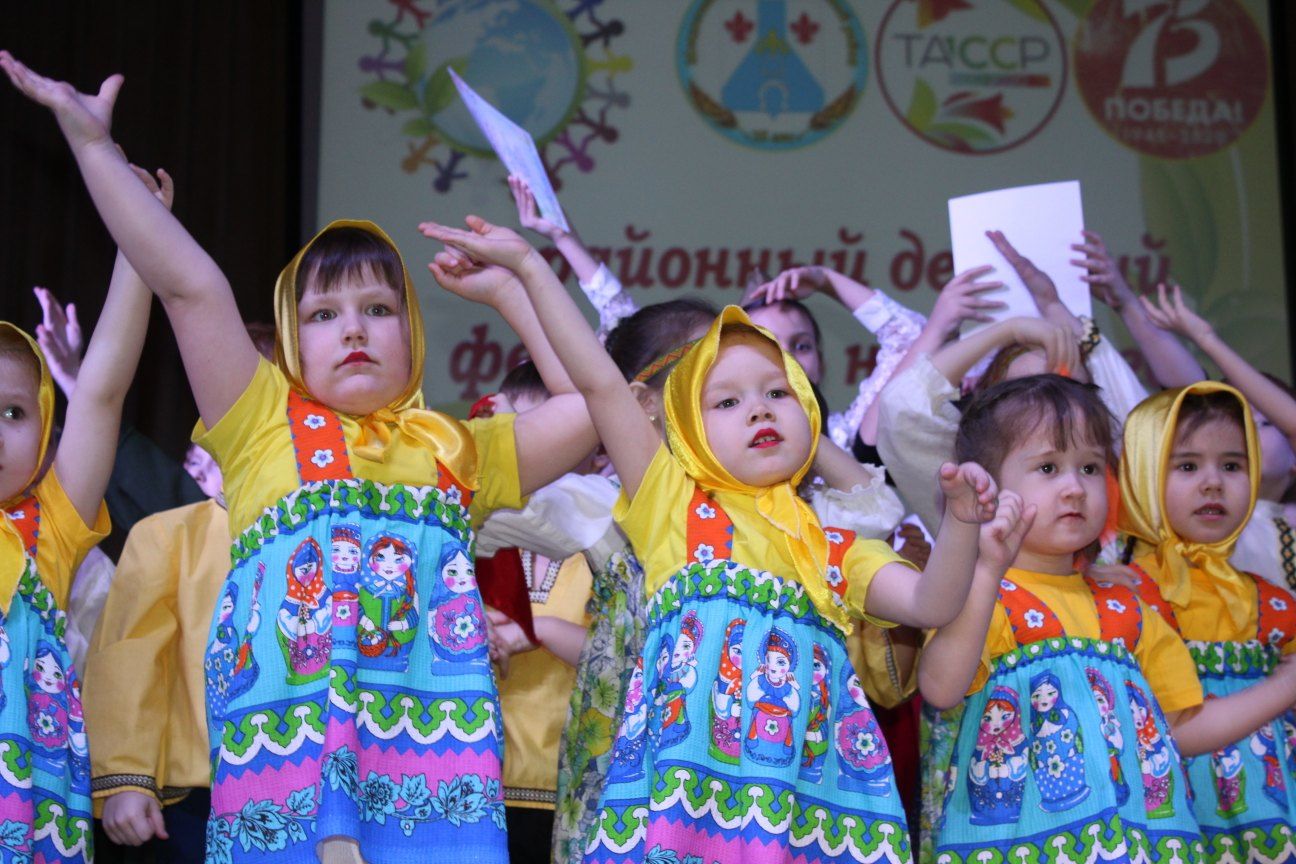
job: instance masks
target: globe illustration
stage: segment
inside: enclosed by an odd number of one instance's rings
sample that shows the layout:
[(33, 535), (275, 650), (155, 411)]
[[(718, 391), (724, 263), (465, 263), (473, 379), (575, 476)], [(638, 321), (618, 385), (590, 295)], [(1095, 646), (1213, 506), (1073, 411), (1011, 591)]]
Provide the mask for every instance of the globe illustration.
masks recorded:
[[(579, 38), (560, 11), (544, 0), (466, 0), (439, 12), (435, 20), (421, 31), (428, 56), (450, 64), (475, 91), (544, 144), (559, 132), (583, 95), (583, 71)], [(490, 154), (491, 148), (460, 99), (456, 98), (428, 118), (445, 139), (464, 150)]]

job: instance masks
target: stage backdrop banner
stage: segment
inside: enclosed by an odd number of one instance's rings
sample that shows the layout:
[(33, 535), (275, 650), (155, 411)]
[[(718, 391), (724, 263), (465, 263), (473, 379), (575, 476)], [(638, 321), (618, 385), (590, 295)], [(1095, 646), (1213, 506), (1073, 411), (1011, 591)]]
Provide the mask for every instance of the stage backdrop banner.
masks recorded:
[[(1287, 378), (1289, 357), (1268, 15), (1262, 0), (623, 0), (329, 0), (325, 14), (317, 223), (345, 217), (374, 219), (396, 238), (419, 285), (428, 333), (426, 392), (429, 402), (456, 409), (490, 391), (523, 351), (495, 314), (439, 290), (424, 266), (438, 249), (415, 229), (425, 218), (457, 223), (469, 212), (517, 228), (503, 169), (457, 95), (449, 69), (534, 136), (570, 222), (641, 304), (692, 295), (720, 303), (736, 301), (750, 272), (821, 263), (866, 282), (925, 314), (952, 273), (947, 199), (997, 188), (1080, 179), (1086, 225), (1104, 236), (1135, 291), (1173, 278), (1226, 339), (1259, 367)], [(874, 360), (873, 339), (825, 297), (811, 299), (825, 333), (825, 390), (831, 404), (843, 408)], [(1128, 337), (1110, 311), (1096, 303), (1101, 330), (1128, 348)], [(575, 291), (565, 264), (532, 235)]]

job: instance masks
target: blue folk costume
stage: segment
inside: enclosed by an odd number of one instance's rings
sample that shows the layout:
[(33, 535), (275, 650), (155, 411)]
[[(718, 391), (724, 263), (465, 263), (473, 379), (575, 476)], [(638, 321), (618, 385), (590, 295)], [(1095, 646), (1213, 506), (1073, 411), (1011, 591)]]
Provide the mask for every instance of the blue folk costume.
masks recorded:
[[(197, 439), (222, 465), (233, 532), (232, 567), (213, 620), (207, 659), (208, 726), (213, 764), (206, 854), (209, 864), (313, 864), (337, 843), (355, 844), (364, 861), (381, 864), (427, 861), (498, 862), (507, 854), (501, 779), (502, 739), (496, 686), (489, 665), (435, 655), (423, 601), (436, 595), (441, 577), (436, 565), (447, 549), (470, 549), (473, 539), (467, 507), (477, 491), (479, 506), (520, 506), (511, 417), (464, 423), (422, 408), (423, 344), (418, 298), (406, 272), (402, 289), (412, 366), (406, 388), (390, 405), (362, 418), (341, 414), (312, 398), (305, 385), (297, 343), (296, 300), (299, 264), (314, 240), (286, 267), (276, 287), (277, 359), (260, 363), (248, 388), (225, 416)], [(331, 224), (362, 248), (383, 247), (381, 261), (397, 255), (389, 238), (369, 222)], [(479, 459), (493, 463), (489, 476), (477, 473)], [(466, 593), (479, 605), (475, 584)]]
[[(877, 783), (869, 789), (840, 787), (843, 757), (827, 749), (817, 771), (803, 773), (802, 758), (812, 721), (816, 735), (811, 764), (820, 759), (826, 709), (849, 699), (836, 673), (824, 679), (829, 692), (812, 697), (803, 683), (814, 680), (814, 645), (822, 646), (820, 665), (833, 671), (851, 668), (845, 645), (851, 615), (861, 615), (869, 581), (880, 567), (902, 561), (884, 543), (855, 539), (853, 532), (825, 529), (794, 489), (814, 455), (789, 482), (765, 488), (745, 486), (721, 467), (708, 446), (698, 410), (702, 383), (718, 352), (722, 329), (735, 325), (769, 339), (731, 306), (670, 373), (665, 393), (669, 447), (659, 450), (632, 501), (622, 499), (614, 512), (645, 570), (647, 631), (641, 659), (649, 705), (646, 716), (633, 686), (629, 690), (607, 780), (585, 852), (586, 864), (641, 862), (871, 861), (904, 864), (911, 860), (904, 813), (887, 758), (876, 767)], [(802, 370), (789, 356), (781, 354), (788, 379), (813, 428), (818, 428), (818, 408)], [(861, 726), (872, 718), (866, 700), (859, 708)]]
[(78, 677), (64, 638), (67, 622), (64, 608), (75, 572), (86, 553), (109, 532), (107, 513), (101, 504), (94, 525), (86, 525), (65, 492), (53, 466), (41, 476), (53, 424), (54, 392), (49, 370), (35, 341), (10, 323), (0, 321), (0, 328), (21, 337), (40, 367), (37, 400), (41, 430), (36, 464), (20, 495), (0, 503), (0, 864), (27, 864), (31, 862), (88, 862), (93, 856), (93, 830), (88, 753)]

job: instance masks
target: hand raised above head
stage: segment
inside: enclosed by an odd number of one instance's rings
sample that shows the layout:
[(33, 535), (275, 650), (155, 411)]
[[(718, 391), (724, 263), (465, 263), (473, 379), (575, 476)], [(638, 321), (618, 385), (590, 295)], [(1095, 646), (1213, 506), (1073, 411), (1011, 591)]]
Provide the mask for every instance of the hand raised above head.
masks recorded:
[(1159, 284), (1155, 303), (1144, 296), (1140, 300), (1150, 320), (1159, 328), (1173, 332), (1199, 343), (1213, 334), (1213, 328), (1210, 323), (1192, 310), (1185, 300), (1181, 287), (1175, 283), (1168, 291), (1166, 284)]
[(1020, 254), (1001, 231), (988, 231), (987, 236), (1022, 280), (1037, 306), (1042, 310), (1050, 304), (1060, 302), (1056, 287), (1052, 279), (1035, 265), (1030, 259)]
[(554, 242), (565, 233), (563, 229), (541, 215), (533, 193), (524, 179), (511, 173), (508, 178), (508, 184), (516, 205), (519, 222), (522, 226), (543, 236)]
[(28, 68), (7, 51), (0, 51), (0, 66), (17, 89), (29, 98), (51, 110), (70, 145), (74, 148), (101, 141), (109, 141), (113, 108), (124, 79), (119, 73), (104, 80), (97, 94), (93, 95), (79, 92), (71, 84), (42, 76)]
[(957, 332), (963, 321), (989, 322), (993, 320), (989, 312), (1007, 307), (1005, 303), (987, 298), (986, 293), (1002, 289), (1005, 285), (1000, 281), (980, 281), (995, 270), (992, 266), (987, 265), (967, 270), (957, 275), (942, 288), (931, 313), (929, 320), (948, 337)]
[(43, 320), (36, 328), (36, 338), (49, 366), (52, 377), (66, 396), (74, 389), (84, 350), (84, 342), (74, 303), (63, 307), (49, 289), (36, 286), (33, 291), (42, 309)]
[(419, 230), (427, 237), (434, 239), (465, 253), (476, 263), (499, 265), (515, 272), (528, 263), (540, 258), (539, 253), (520, 235), (510, 229), (489, 223), (473, 214), (464, 218), (469, 230), (459, 229), (431, 221), (420, 223)]

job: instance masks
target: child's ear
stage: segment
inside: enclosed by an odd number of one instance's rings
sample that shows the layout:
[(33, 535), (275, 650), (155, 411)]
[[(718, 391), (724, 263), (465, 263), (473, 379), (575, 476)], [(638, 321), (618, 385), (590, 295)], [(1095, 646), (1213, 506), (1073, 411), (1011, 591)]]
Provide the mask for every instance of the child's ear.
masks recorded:
[(662, 394), (660, 390), (656, 390), (641, 382), (636, 381), (629, 384), (631, 390), (648, 419), (656, 425), (664, 419), (664, 407), (662, 403)]

